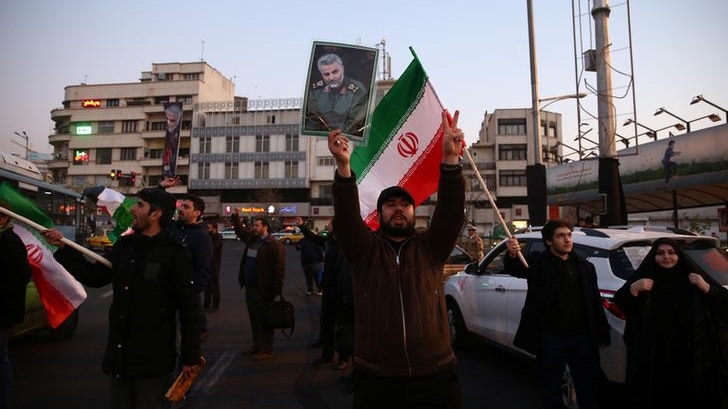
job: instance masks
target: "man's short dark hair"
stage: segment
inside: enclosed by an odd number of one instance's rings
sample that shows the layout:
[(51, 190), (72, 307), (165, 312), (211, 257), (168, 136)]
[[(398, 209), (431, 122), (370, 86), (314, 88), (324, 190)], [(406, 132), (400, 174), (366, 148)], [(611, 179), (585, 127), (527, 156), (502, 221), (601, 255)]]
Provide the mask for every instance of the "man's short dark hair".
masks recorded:
[(571, 231), (573, 231), (571, 224), (565, 221), (561, 220), (548, 220), (544, 225), (541, 231), (542, 239), (545, 245), (549, 247), (547, 241), (553, 241), (553, 239), (556, 229), (563, 227), (567, 228)]
[(150, 213), (155, 210), (162, 210), (162, 216), (159, 220), (159, 224), (161, 228), (166, 228), (171, 221), (176, 209), (176, 198), (162, 189), (152, 188), (145, 188), (138, 192), (137, 195), (140, 199), (146, 201), (150, 206), (149, 214)]
[(256, 221), (261, 221), (261, 224), (267, 228), (271, 227), (270, 226), (268, 218), (264, 217), (257, 217), (253, 220)]
[(205, 202), (199, 197), (194, 195), (188, 194), (183, 197), (183, 200), (187, 200), (192, 202), (195, 210), (199, 210), (201, 214), (204, 213), (205, 209)]

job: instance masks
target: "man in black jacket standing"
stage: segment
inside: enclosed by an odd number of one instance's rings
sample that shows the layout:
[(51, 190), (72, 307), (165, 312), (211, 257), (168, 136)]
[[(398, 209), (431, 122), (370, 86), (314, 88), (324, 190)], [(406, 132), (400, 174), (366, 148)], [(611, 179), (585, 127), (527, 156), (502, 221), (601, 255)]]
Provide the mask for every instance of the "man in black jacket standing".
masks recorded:
[(610, 345), (610, 328), (604, 312), (598, 287), (596, 271), (593, 265), (573, 252), (572, 229), (568, 223), (558, 220), (550, 220), (543, 227), (541, 232), (546, 251), (528, 255), (528, 269), (517, 258), (520, 247), (516, 238), (512, 236), (507, 243), (509, 256), (504, 258), (505, 271), (514, 276), (528, 279), (528, 290), (519, 325), (514, 340), (514, 345), (536, 355), (545, 409), (562, 409), (561, 386), (565, 367), (568, 363), (574, 381), (579, 407), (585, 409), (597, 409), (599, 400), (598, 388), (600, 373), (599, 346)]
[(78, 251), (64, 246), (62, 233), (54, 229), (47, 230), (44, 234), (49, 243), (60, 247), (53, 256), (75, 277), (85, 285), (98, 288), (112, 283), (113, 297), (109, 314), (109, 332), (102, 370), (111, 377), (109, 400), (111, 408), (146, 408), (161, 409), (166, 407), (164, 392), (170, 381), (177, 359), (175, 340), (177, 311), (181, 326), (181, 359), (183, 372), (191, 374), (194, 366), (200, 362), (200, 336), (199, 293), (195, 285), (190, 254), (167, 229), (175, 209), (175, 198), (161, 189), (143, 189), (138, 194), (138, 201), (132, 208), (134, 235), (119, 237), (108, 256), (113, 268), (87, 261)]
[(0, 213), (0, 265), (0, 315), (0, 408), (9, 407), (12, 375), (7, 345), (11, 326), (22, 322), (24, 318), (26, 286), (31, 276), (31, 269), (27, 259), (27, 253), (25, 245), (17, 234), (13, 231), (13, 227), (9, 216)]

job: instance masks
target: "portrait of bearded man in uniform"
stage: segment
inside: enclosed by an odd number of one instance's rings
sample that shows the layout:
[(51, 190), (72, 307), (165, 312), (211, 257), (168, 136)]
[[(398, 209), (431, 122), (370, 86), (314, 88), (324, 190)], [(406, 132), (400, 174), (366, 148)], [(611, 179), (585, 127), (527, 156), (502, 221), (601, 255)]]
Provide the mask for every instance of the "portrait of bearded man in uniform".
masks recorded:
[[(320, 54), (312, 63), (312, 67), (309, 74), (309, 80), (305, 105), (304, 131), (320, 132), (322, 136), (335, 129), (341, 129), (343, 133), (359, 139), (363, 138), (367, 127), (371, 92), (366, 82), (353, 78), (347, 74), (346, 67), (344, 63), (345, 53), (326, 52)], [(376, 52), (371, 62), (371, 67), (376, 68)]]

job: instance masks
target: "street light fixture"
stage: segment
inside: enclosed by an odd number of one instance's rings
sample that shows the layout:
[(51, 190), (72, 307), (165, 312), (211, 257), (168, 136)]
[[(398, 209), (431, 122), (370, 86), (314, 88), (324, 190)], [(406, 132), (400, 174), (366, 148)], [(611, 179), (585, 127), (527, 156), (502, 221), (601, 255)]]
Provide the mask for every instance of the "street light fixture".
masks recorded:
[(704, 98), (702, 94), (694, 97), (693, 98), (690, 104), (692, 105), (697, 103), (700, 102), (705, 102), (722, 111), (726, 114), (726, 118), (728, 121), (728, 110), (725, 109), (711, 102)]
[(539, 110), (544, 110), (548, 106), (558, 101), (569, 99), (578, 99), (586, 97), (588, 95), (585, 93), (579, 93), (577, 94), (571, 94), (552, 97), (542, 98), (544, 99), (538, 99), (539, 103), (550, 101), (546, 104), (540, 107)]
[[(687, 128), (680, 123), (673, 124), (656, 130), (646, 126), (640, 123), (635, 121), (631, 118), (629, 118), (624, 122), (623, 126), (627, 126), (633, 123), (643, 128), (649, 130), (644, 134), (656, 140), (658, 136), (658, 132), (664, 130), (674, 127), (679, 130), (683, 130)], [(639, 134), (638, 136), (643, 135)]]
[[(22, 131), (22, 134), (18, 132), (14, 132), (14, 134), (25, 140), (25, 147), (24, 145), (25, 150), (25, 159), (29, 161), (29, 137), (25, 131)], [(16, 141), (13, 140), (13, 142), (22, 147), (23, 145), (21, 145)]]
[(654, 114), (654, 116), (661, 115), (659, 114), (666, 113), (681, 121), (686, 123), (688, 134), (690, 131), (690, 122), (670, 112), (663, 107), (659, 107)]
[(721, 120), (720, 116), (714, 113), (710, 113), (712, 114), (705, 115), (701, 117), (688, 121), (688, 123), (690, 123), (698, 121), (704, 119), (709, 119), (713, 122), (717, 122)]

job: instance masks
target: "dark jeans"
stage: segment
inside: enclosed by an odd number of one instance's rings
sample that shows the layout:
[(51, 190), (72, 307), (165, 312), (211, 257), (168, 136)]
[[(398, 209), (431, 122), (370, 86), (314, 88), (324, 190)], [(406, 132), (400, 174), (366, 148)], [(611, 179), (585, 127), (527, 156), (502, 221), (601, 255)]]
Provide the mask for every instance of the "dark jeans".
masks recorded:
[(245, 286), (246, 303), (253, 336), (253, 344), (262, 352), (272, 352), (273, 344), (273, 329), (265, 328), (261, 325), (261, 308), (263, 301), (260, 296), (258, 287)]
[(579, 409), (598, 409), (598, 391), (600, 368), (598, 348), (592, 338), (586, 335), (573, 337), (565, 337), (548, 334), (542, 334), (542, 348), (537, 357), (537, 362), (545, 409), (563, 409), (562, 391), (561, 389), (565, 367), (568, 363), (575, 387)]
[(12, 379), (11, 363), (10, 362), (8, 350), (8, 331), (4, 329), (0, 329), (0, 409), (4, 409), (9, 408)]
[(428, 376), (412, 378), (402, 377), (383, 377), (370, 374), (357, 370), (353, 375), (355, 386), (353, 409), (368, 409), (372, 408), (389, 409), (458, 409), (462, 407), (460, 385), (455, 367), (445, 371)]
[(210, 277), (210, 281), (207, 287), (204, 292), (204, 299), (203, 304), (204, 308), (219, 308), (220, 302), (220, 287), (219, 280), (220, 270), (213, 270)]
[(303, 265), (303, 267), (307, 289), (308, 292), (313, 292), (315, 284), (317, 290), (321, 290), (318, 274), (319, 270), (321, 267), (321, 263), (312, 263)]
[(169, 384), (169, 376), (159, 377), (123, 379), (110, 378), (110, 403), (109, 407), (112, 409), (164, 409), (169, 407), (164, 395)]

